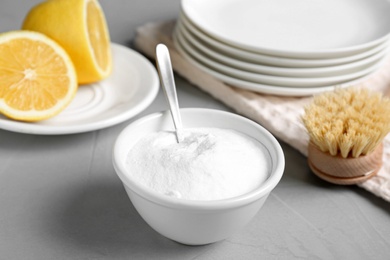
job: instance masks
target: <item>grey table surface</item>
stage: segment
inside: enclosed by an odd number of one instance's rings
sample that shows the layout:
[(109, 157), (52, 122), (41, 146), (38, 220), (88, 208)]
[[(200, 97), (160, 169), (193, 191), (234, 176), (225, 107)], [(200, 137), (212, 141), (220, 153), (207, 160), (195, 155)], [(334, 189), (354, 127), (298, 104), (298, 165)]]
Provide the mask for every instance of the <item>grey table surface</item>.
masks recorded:
[[(0, 259), (390, 259), (390, 204), (357, 186), (342, 187), (329, 184), (317, 178), (311, 173), (303, 156), (288, 145), (282, 143), (286, 160), (286, 169), (283, 177), (253, 221), (241, 232), (223, 241), (209, 245), (192, 247), (181, 245), (165, 238), (153, 231), (140, 217), (130, 202), (113, 168), (111, 161), (111, 151), (114, 140), (121, 130), (135, 119), (151, 113), (168, 109), (161, 89), (156, 99), (145, 111), (135, 117), (115, 126), (87, 133), (57, 136), (45, 136), (22, 134), (0, 130)], [(101, 0), (110, 30), (112, 41), (131, 47), (137, 27), (147, 22), (173, 19), (177, 17), (180, 7), (180, 0)], [(19, 29), (25, 14), (39, 0), (0, 0), (0, 32)], [(180, 107), (202, 107), (233, 111), (181, 78), (176, 77)]]

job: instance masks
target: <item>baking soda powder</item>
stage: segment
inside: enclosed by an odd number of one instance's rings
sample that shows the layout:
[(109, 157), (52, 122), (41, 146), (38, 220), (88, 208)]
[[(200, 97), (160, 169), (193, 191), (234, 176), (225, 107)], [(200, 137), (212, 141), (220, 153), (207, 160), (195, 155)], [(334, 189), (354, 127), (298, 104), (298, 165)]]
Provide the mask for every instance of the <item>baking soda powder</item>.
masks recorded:
[(253, 190), (266, 180), (269, 175), (271, 161), (267, 150), (261, 143), (254, 139), (237, 131), (217, 128), (193, 128), (183, 130), (181, 143), (177, 143), (175, 133), (166, 131), (149, 134), (139, 140), (129, 152), (126, 163), (127, 163), (128, 171), (136, 181), (158, 192), (166, 195), (189, 200), (216, 200), (234, 197), (244, 194)]

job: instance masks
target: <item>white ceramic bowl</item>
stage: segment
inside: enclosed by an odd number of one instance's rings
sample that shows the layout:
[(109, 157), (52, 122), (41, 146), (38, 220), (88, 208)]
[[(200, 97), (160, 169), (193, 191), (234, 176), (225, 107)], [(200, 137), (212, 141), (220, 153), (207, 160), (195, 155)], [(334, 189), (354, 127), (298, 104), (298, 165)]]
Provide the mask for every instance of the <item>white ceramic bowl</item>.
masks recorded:
[(279, 182), (283, 174), (285, 164), (283, 152), (278, 142), (268, 131), (258, 124), (241, 116), (231, 113), (215, 110), (193, 108), (195, 109), (180, 109), (184, 128), (211, 127), (231, 129), (244, 133), (256, 139), (266, 147), (271, 157), (271, 166), (268, 179), (256, 189), (246, 194), (236, 197), (227, 199), (210, 201), (197, 201), (180, 199), (163, 195), (141, 185), (134, 180), (126, 168), (126, 158), (130, 149), (140, 138), (146, 134), (159, 131), (173, 131), (173, 124), (169, 111), (152, 114), (137, 120), (126, 127), (119, 135), (114, 145), (113, 152), (113, 165), (119, 177), (122, 181), (129, 198), (140, 215), (152, 228), (164, 236), (180, 243), (191, 245), (198, 245), (212, 243), (229, 237), (243, 228), (256, 214), (262, 206), (270, 193)]

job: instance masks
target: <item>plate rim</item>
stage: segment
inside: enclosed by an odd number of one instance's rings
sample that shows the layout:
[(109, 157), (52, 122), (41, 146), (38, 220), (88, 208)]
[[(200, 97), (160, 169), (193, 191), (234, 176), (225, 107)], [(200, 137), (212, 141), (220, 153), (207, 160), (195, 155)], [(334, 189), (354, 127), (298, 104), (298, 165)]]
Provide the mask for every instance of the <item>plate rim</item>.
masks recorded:
[[(184, 28), (178, 24), (175, 30), (174, 34), (185, 41), (193, 50), (190, 51), (196, 52), (200, 55), (204, 56), (206, 55), (205, 59), (211, 60), (223, 66), (237, 70), (250, 73), (267, 75), (281, 77), (294, 77), (298, 78), (302, 77), (311, 78), (321, 78), (330, 77), (324, 74), (330, 74), (336, 72), (340, 76), (356, 72), (369, 67), (374, 63), (378, 62), (382, 57), (386, 56), (389, 50), (389, 47), (385, 45), (377, 52), (369, 56), (362, 59), (344, 64), (331, 66), (315, 67), (304, 68), (300, 67), (293, 68), (289, 67), (270, 66), (265, 64), (257, 64), (239, 60), (221, 54), (216, 51), (211, 50), (206, 46), (204, 46), (194, 38)], [(215, 57), (212, 53), (215, 53)], [(320, 76), (317, 74), (323, 74)]]
[[(254, 83), (274, 85), (279, 87), (300, 88), (306, 88), (309, 86), (313, 85), (313, 87), (321, 87), (324, 85), (334, 85), (362, 77), (375, 70), (382, 62), (386, 56), (387, 51), (382, 55), (378, 55), (363, 69), (357, 71), (335, 76), (317, 77), (289, 77), (285, 76), (269, 75), (251, 72), (235, 68), (221, 63), (189, 49), (193, 47), (187, 42), (183, 41), (182, 35), (178, 34), (176, 39), (181, 46), (182, 50), (197, 60), (210, 69), (225, 75), (235, 78)], [(265, 81), (271, 82), (267, 84)]]
[(195, 66), (202, 70), (214, 77), (224, 82), (229, 85), (230, 83), (234, 87), (241, 89), (252, 91), (262, 94), (275, 95), (279, 96), (292, 97), (301, 97), (310, 96), (321, 93), (327, 91), (331, 91), (339, 87), (343, 88), (345, 87), (349, 87), (354, 84), (358, 84), (371, 75), (373, 73), (369, 73), (369, 74), (360, 78), (337, 85), (309, 88), (311, 87), (302, 88), (286, 87), (282, 87), (250, 82), (242, 80), (213, 71), (196, 61), (184, 52), (179, 45), (174, 36), (173, 38), (175, 46), (179, 53), (191, 63)]
[(356, 44), (348, 47), (332, 48), (328, 49), (308, 50), (276, 49), (278, 48), (263, 47), (255, 46), (248, 44), (238, 42), (227, 38), (204, 26), (196, 20), (192, 14), (191, 0), (181, 0), (181, 10), (194, 25), (200, 30), (206, 34), (212, 37), (235, 47), (251, 51), (257, 53), (264, 54), (294, 58), (306, 58), (315, 57), (319, 58), (326, 57), (341, 57), (350, 55), (354, 53), (361, 52), (386, 41), (390, 39), (390, 30), (386, 34), (374, 40), (359, 44)]
[(248, 62), (266, 64), (271, 66), (275, 66), (295, 68), (316, 67), (320, 68), (321, 67), (338, 65), (356, 61), (365, 58), (382, 50), (388, 46), (388, 42), (385, 41), (374, 46), (370, 49), (360, 53), (342, 57), (331, 58), (291, 57), (285, 57), (253, 52), (226, 44), (205, 34), (187, 19), (182, 11), (177, 22), (192, 36), (200, 39), (213, 47), (219, 52), (226, 53), (233, 59), (239, 59)]

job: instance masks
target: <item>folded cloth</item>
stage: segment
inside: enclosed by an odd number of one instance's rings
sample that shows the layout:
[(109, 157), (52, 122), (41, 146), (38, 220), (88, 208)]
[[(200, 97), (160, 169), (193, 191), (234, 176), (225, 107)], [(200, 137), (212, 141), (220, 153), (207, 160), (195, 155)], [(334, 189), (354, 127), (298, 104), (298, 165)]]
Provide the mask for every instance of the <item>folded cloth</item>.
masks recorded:
[[(280, 140), (290, 145), (306, 156), (309, 139), (308, 133), (301, 120), (305, 105), (311, 101), (313, 97), (290, 97), (267, 95), (254, 92), (234, 87), (227, 84), (217, 79), (203, 71), (184, 58), (176, 49), (172, 39), (172, 35), (176, 21), (166, 21), (159, 23), (150, 23), (142, 26), (137, 29), (137, 34), (134, 42), (135, 48), (151, 58), (155, 59), (155, 48), (158, 43), (163, 43), (168, 46), (174, 71), (186, 79), (190, 82), (211, 95), (233, 109), (238, 113), (243, 115), (257, 122), (267, 129)], [(359, 186), (390, 202), (390, 134), (384, 139), (384, 151), (383, 160), (384, 164), (377, 175), (361, 184)], [(381, 92), (385, 95), (390, 95), (390, 59), (384, 63), (382, 68), (372, 74), (360, 83), (359, 82), (357, 87), (369, 88), (372, 90)]]

